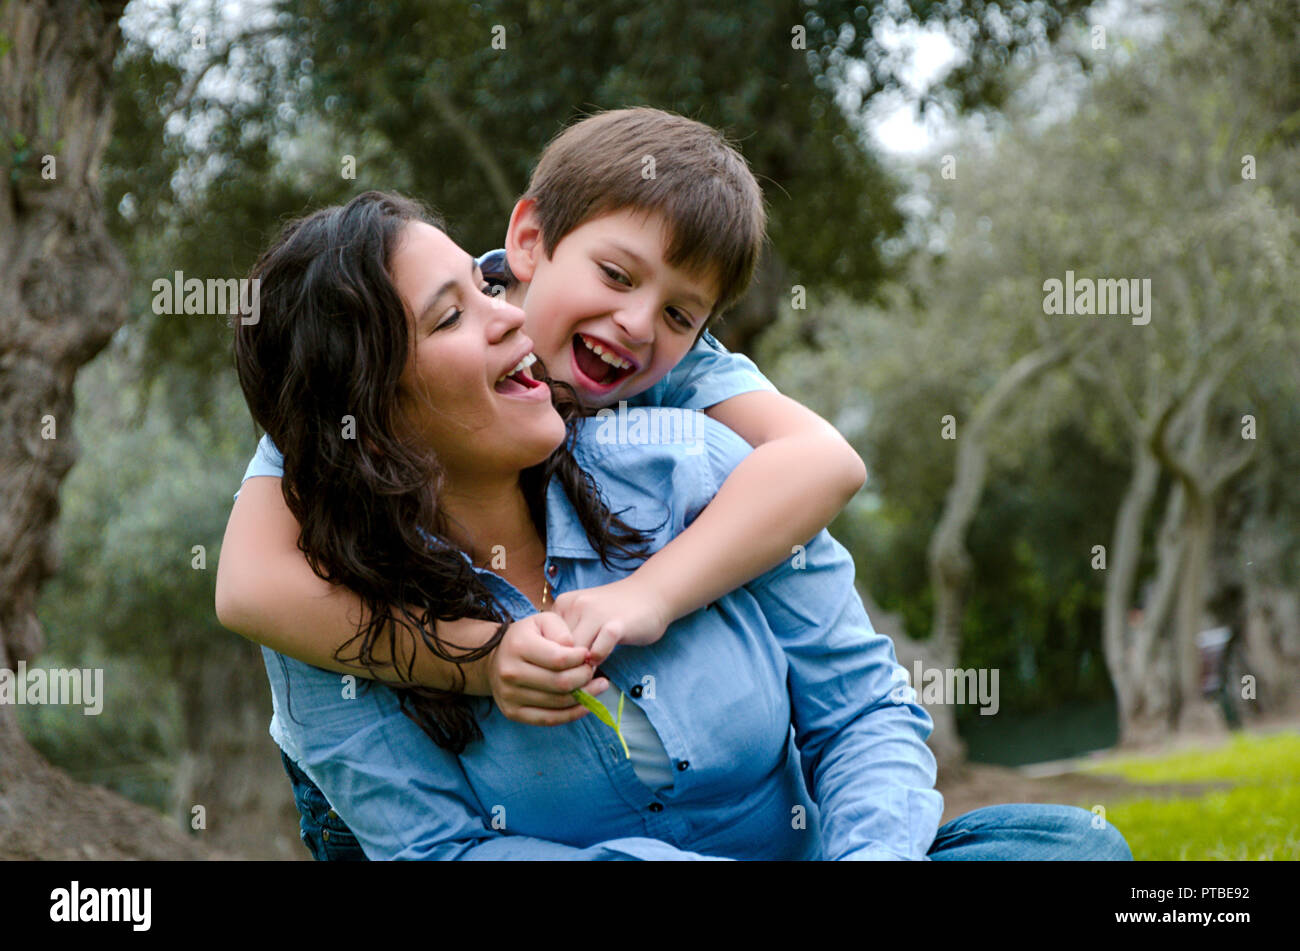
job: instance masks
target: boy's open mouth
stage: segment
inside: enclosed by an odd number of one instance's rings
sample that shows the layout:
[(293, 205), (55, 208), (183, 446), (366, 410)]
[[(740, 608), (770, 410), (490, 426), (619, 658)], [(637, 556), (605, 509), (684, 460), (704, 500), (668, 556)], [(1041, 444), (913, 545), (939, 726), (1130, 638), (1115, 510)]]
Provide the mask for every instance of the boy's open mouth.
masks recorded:
[(584, 334), (579, 333), (574, 335), (572, 346), (577, 369), (593, 383), (602, 388), (612, 388), (637, 370), (635, 365), (611, 351), (599, 341)]
[(529, 353), (509, 372), (498, 379), (494, 385), (494, 391), (504, 394), (523, 393), (544, 385), (542, 382), (533, 378), (529, 369), (538, 359), (533, 353)]

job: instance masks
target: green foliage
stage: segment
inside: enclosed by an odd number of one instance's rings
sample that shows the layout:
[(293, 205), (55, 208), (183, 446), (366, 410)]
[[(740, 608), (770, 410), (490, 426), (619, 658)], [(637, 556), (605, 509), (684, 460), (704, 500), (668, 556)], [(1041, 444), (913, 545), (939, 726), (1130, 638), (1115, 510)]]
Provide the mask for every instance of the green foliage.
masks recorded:
[[(132, 368), (119, 347), (111, 349), (84, 370), (78, 381), (77, 439), (83, 450), (79, 461), (62, 486), (59, 537), (61, 565), (38, 602), (38, 613), (50, 647), (40, 660), (41, 665), (104, 668), (104, 711), (98, 716), (84, 716), (79, 707), (23, 707), (23, 730), (42, 754), (76, 778), (106, 785), (136, 800), (165, 810), (173, 766), (192, 738), (184, 736), (184, 704), (178, 672), (187, 661), (226, 664), (248, 645), (217, 624), (214, 609), (214, 581), (224, 523), (253, 439), (252, 429), (229, 379), (220, 387), (224, 403), (209, 421), (176, 421), (172, 411), (158, 402), (142, 411)], [(194, 545), (204, 545), (205, 568), (194, 569)]]
[[(74, 632), (80, 636), (74, 644), (63, 630), (56, 634), (64, 648), (43, 653), (38, 661), (42, 667), (103, 669), (103, 713), (88, 717), (81, 707), (68, 705), (37, 705), (17, 707), (19, 723), (25, 737), (46, 759), (79, 781), (106, 786), (124, 796), (164, 812), (169, 808), (169, 788), (177, 752), (182, 748), (180, 702), (175, 684), (159, 678), (146, 662), (105, 649), (92, 628)], [(43, 607), (50, 603), (47, 595)]]
[[(253, 443), (253, 430), (229, 380), (222, 386), (223, 409), (208, 421), (176, 422), (168, 408), (156, 403), (142, 411), (130, 388), (134, 376), (117, 351), (91, 365), (79, 381), (77, 435), (86, 451), (62, 488), (60, 534), (63, 567), (45, 590), (41, 615), (56, 649), (78, 643), (82, 632), (95, 631), (111, 653), (137, 656), (163, 675), (180, 654), (232, 640), (216, 623), (212, 599), (217, 558), (231, 499)], [(204, 568), (195, 568), (195, 546), (202, 546)]]

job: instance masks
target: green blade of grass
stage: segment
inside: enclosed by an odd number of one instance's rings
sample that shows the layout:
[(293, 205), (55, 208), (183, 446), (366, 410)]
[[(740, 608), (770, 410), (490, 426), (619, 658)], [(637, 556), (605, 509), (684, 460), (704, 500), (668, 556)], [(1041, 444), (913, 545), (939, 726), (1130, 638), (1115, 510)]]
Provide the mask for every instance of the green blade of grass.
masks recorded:
[[(615, 732), (619, 739), (624, 751), (626, 758), (630, 759), (630, 751), (622, 734), (619, 722), (615, 721), (614, 717), (604, 705), (592, 695), (581, 689), (577, 689), (572, 692), (575, 699)], [(620, 722), (623, 695), (620, 694)]]

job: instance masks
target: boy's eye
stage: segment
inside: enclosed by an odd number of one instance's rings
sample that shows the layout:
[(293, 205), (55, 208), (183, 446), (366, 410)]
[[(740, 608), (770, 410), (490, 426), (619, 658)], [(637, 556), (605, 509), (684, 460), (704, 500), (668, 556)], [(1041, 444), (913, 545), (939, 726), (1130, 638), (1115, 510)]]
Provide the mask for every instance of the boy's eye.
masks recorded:
[(618, 270), (602, 263), (597, 264), (604, 274), (612, 280), (630, 286), (631, 282), (627, 276)]
[(690, 330), (694, 330), (694, 323), (690, 315), (676, 308), (669, 308), (667, 312), (683, 329)]

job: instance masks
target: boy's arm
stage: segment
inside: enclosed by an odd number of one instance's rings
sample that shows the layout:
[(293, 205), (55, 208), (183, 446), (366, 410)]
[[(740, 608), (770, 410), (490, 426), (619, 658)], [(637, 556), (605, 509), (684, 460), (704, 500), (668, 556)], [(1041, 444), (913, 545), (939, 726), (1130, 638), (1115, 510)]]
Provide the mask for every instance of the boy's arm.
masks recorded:
[(567, 593), (556, 600), (556, 610), (572, 627), (576, 644), (591, 644), (591, 657), (599, 663), (617, 643), (644, 644), (659, 639), (667, 625), (762, 575), (793, 555), (796, 549), (822, 530), (864, 484), (867, 470), (859, 456), (833, 426), (799, 403), (774, 391), (757, 390), (734, 396), (709, 408), (706, 414), (734, 431), (755, 447), (725, 481), (715, 497), (691, 525), (624, 580), (600, 587)]
[[(247, 478), (234, 504), (220, 554), (216, 583), (216, 612), (221, 625), (280, 653), (323, 669), (386, 681), (397, 681), (411, 659), (409, 655), (398, 656), (398, 668), (377, 669), (338, 661), (333, 654), (356, 636), (365, 611), (361, 597), (343, 586), (330, 584), (314, 573), (298, 546), (299, 526), (283, 499), (280, 479), (271, 477)], [(537, 635), (526, 639), (501, 665), (501, 646), (485, 659), (462, 665), (466, 694), (495, 697), (504, 714), (514, 720), (552, 726), (582, 717), (584, 709), (566, 694), (573, 680), (584, 686), (590, 674), (574, 667), (582, 661), (577, 649), (561, 646), (568, 633), (551, 631), (551, 641)], [(457, 665), (438, 657), (414, 637), (398, 637), (397, 642), (415, 651), (412, 673), (415, 682), (438, 689), (455, 689)], [(481, 645), (495, 633), (497, 625), (487, 620), (438, 621), (440, 637), (451, 643), (467, 647)], [(380, 643), (374, 649), (375, 660), (392, 663)], [(556, 689), (550, 698), (541, 695), (548, 686)], [(522, 641), (507, 634), (514, 646)]]
[(933, 729), (933, 720), (920, 704), (889, 638), (874, 631), (854, 584), (855, 569), (849, 553), (824, 530), (808, 541), (800, 565), (782, 564), (745, 587), (758, 601), (768, 625), (785, 654), (793, 724), (806, 784), (818, 804), (825, 860), (925, 860), (939, 827), (945, 801), (935, 786), (936, 761), (926, 742)]

